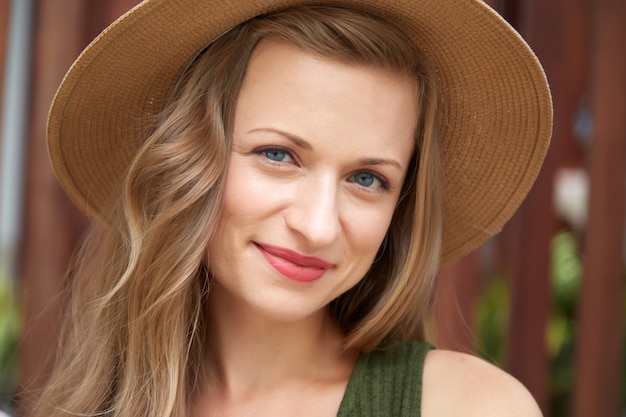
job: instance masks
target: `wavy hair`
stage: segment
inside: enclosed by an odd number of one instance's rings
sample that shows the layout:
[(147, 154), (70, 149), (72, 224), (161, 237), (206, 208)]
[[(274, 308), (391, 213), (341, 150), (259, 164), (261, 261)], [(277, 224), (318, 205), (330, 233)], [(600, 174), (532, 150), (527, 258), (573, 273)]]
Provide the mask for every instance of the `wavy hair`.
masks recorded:
[(138, 415), (185, 416), (195, 392), (211, 372), (206, 363), (206, 306), (210, 275), (202, 261), (218, 219), (230, 149), (236, 101), (250, 55), (261, 39), (273, 37), (288, 41), (313, 54), (351, 64), (375, 66), (414, 79), (420, 114), (415, 134), (416, 148), (387, 236), (369, 273), (353, 288), (332, 302), (328, 310), (345, 332), (345, 347), (369, 351), (386, 338), (423, 339), (422, 321), (439, 264), (441, 240), (441, 199), (442, 181), (436, 124), (437, 92), (433, 72), (413, 42), (392, 25), (379, 18), (353, 9), (329, 7), (300, 7), (255, 18), (228, 31), (209, 46), (191, 62), (128, 169), (121, 187), (104, 216), (108, 227), (93, 228), (68, 275), (68, 302), (53, 375), (30, 415), (46, 417), (64, 415), (134, 417)]

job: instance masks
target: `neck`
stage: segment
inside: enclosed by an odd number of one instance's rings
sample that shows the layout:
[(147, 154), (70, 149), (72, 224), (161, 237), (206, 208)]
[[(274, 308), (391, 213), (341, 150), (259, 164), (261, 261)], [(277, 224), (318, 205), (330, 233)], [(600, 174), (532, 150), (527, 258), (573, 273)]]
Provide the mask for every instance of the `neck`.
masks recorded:
[(356, 352), (345, 352), (342, 347), (343, 335), (339, 328), (326, 311), (322, 310), (296, 321), (284, 321), (265, 316), (251, 307), (246, 307), (230, 300), (217, 288), (213, 288), (209, 302), (209, 349), (216, 373), (215, 387), (220, 391), (233, 393), (249, 391), (257, 387), (283, 383), (291, 379), (307, 379), (334, 378), (338, 375), (349, 374), (356, 359)]

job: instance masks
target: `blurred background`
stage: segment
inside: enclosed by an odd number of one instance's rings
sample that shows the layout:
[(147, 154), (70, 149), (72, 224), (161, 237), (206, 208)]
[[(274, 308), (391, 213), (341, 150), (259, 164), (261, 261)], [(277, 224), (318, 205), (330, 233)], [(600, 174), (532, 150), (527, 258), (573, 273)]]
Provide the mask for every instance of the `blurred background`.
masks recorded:
[[(542, 61), (552, 88), (554, 103), (554, 129), (552, 145), (541, 173), (526, 202), (500, 234), (476, 251), (443, 269), (429, 324), (431, 336), (439, 347), (476, 353), (512, 373), (530, 389), (547, 417), (626, 417), (626, 291), (625, 287), (626, 105), (626, 0), (492, 0), (487, 2), (521, 33)], [(48, 373), (58, 327), (59, 300), (66, 264), (88, 224), (57, 184), (48, 161), (45, 140), (46, 116), (52, 97), (66, 70), (84, 47), (108, 24), (136, 4), (138, 0), (0, 0), (0, 325), (0, 411), (16, 415), (28, 402), (28, 396), (40, 388)]]

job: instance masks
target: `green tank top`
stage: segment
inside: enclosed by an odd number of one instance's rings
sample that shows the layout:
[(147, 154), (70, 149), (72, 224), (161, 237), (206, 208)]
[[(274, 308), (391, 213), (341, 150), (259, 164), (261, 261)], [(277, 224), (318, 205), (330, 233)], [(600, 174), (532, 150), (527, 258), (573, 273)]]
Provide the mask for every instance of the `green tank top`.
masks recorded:
[(408, 341), (410, 342), (397, 343), (386, 349), (376, 349), (359, 357), (346, 388), (344, 396), (338, 412), (337, 417), (419, 417), (421, 409), (422, 378), (426, 354), (434, 347), (430, 344)]

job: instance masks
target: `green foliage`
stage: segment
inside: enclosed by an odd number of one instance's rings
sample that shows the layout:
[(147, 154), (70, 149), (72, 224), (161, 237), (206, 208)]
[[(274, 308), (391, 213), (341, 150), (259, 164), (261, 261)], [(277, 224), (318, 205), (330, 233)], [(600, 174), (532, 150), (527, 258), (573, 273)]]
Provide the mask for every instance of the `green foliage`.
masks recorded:
[(554, 297), (555, 305), (558, 311), (569, 316), (573, 316), (575, 312), (582, 278), (582, 265), (577, 241), (575, 235), (570, 232), (566, 231), (558, 233), (554, 238), (552, 245), (552, 263), (551, 267), (552, 289)]
[(491, 280), (483, 291), (481, 300), (478, 306), (478, 311), (476, 316), (479, 342), (479, 350), (478, 354), (490, 362), (503, 366), (504, 361), (506, 333), (509, 319), (509, 290), (507, 281), (504, 277), (499, 276)]
[(575, 235), (567, 231), (557, 233), (552, 242), (552, 255), (551, 274), (553, 301), (553, 310), (548, 322), (547, 335), (547, 341), (551, 362), (551, 379), (550, 383), (552, 416), (569, 416), (574, 380), (575, 359), (576, 319), (577, 306), (583, 272), (578, 244)]
[(12, 283), (6, 275), (0, 275), (0, 404), (10, 398), (14, 388), (17, 363), (17, 349), (20, 327), (19, 317), (14, 289)]
[[(551, 279), (553, 299), (553, 307), (546, 331), (547, 348), (550, 356), (550, 401), (551, 405), (550, 416), (555, 417), (563, 417), (571, 415), (571, 407), (574, 384), (577, 305), (579, 300), (583, 270), (578, 242), (574, 233), (569, 231), (562, 231), (555, 236), (552, 243), (551, 272)], [(506, 349), (509, 307), (510, 307), (508, 280), (506, 276), (494, 276), (486, 284), (480, 299), (477, 314), (477, 324), (479, 355), (500, 366), (504, 366), (504, 356)], [(623, 354), (621, 391), (622, 395), (622, 403), (626, 406), (626, 346)], [(624, 317), (626, 317), (626, 292), (624, 298)], [(626, 338), (626, 320), (623, 334)]]

